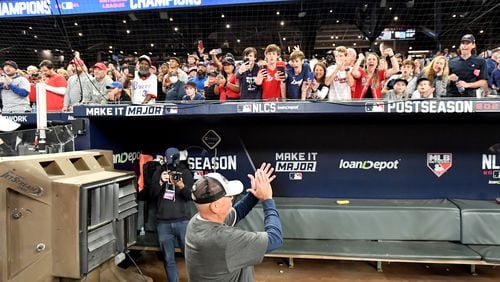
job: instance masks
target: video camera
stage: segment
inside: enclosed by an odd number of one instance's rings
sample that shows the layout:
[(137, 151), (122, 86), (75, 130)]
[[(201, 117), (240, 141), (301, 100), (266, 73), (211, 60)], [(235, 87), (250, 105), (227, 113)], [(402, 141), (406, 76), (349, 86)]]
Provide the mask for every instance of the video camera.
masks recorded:
[(173, 171), (169, 171), (168, 173), (170, 177), (173, 181), (178, 181), (182, 178), (182, 174), (181, 172)]

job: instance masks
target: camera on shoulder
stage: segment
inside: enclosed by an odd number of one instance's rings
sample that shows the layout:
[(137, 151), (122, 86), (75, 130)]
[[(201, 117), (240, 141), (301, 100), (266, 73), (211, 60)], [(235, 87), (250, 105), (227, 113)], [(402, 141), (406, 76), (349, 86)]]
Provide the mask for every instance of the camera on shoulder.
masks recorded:
[(170, 177), (173, 181), (179, 181), (182, 177), (182, 173), (180, 172), (174, 171), (170, 171), (168, 172)]

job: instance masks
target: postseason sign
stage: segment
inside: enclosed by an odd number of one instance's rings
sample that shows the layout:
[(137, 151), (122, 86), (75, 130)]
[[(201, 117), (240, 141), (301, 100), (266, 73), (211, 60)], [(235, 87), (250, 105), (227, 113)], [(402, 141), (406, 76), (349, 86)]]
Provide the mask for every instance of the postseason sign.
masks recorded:
[(388, 113), (470, 113), (474, 112), (474, 101), (452, 100), (416, 100), (414, 101), (409, 101), (387, 102), (386, 109)]
[(221, 5), (231, 5), (252, 3), (275, 2), (283, 2), (292, 0), (31, 0), (2, 0), (0, 3), (0, 18), (5, 17), (23, 17), (78, 14), (95, 13), (114, 12), (157, 9), (174, 8), (197, 7)]

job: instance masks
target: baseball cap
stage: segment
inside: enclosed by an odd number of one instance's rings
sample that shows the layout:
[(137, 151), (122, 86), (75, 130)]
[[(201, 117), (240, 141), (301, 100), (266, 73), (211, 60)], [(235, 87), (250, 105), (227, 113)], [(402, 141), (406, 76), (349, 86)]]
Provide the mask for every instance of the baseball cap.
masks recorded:
[(114, 82), (109, 85), (106, 86), (107, 89), (111, 89), (118, 88), (122, 89), (123, 87), (122, 83), (117, 81), (118, 82)]
[(394, 85), (398, 82), (403, 82), (407, 85), (408, 85), (408, 81), (402, 78), (398, 78), (394, 80), (393, 85)]
[(149, 56), (145, 55), (141, 55), (138, 59), (138, 62), (140, 62), (144, 60), (146, 60), (151, 66), (151, 60)]
[(169, 60), (175, 60), (179, 65), (181, 63), (179, 58), (177, 57), (170, 57)]
[(202, 61), (198, 61), (197, 64), (197, 66), (205, 66), (206, 68), (207, 65), (208, 64)]
[(430, 83), (430, 80), (429, 79), (425, 77), (422, 77), (418, 79), (416, 85), (419, 85), (421, 83), (419, 82), (425, 81), (429, 81)]
[(196, 67), (192, 67), (188, 69), (188, 74), (193, 71), (197, 72), (197, 68)]
[(107, 69), (106, 65), (100, 62), (97, 63), (93, 65), (94, 69), (97, 68), (101, 70), (102, 70), (106, 71)]
[(475, 37), (471, 34), (467, 34), (463, 36), (462, 35), (461, 42), (464, 41), (469, 41), (473, 43), (475, 43)]
[(228, 181), (225, 177), (218, 173), (209, 173), (205, 175), (200, 177), (194, 184), (192, 188), (192, 198), (195, 203), (201, 204), (205, 204), (213, 202), (225, 196), (234, 196), (240, 194), (243, 190), (243, 185), (240, 181), (236, 180)]
[(179, 156), (179, 151), (178, 149), (174, 147), (170, 147), (165, 151), (165, 155), (168, 166), (169, 165), (173, 164), (176, 160), (178, 163), (179, 159), (180, 155)]
[(225, 57), (222, 61), (223, 66), (224, 64), (228, 64), (235, 65), (235, 60), (231, 57)]
[(17, 63), (11, 60), (8, 60), (4, 62), (3, 65), (4, 66), (8, 65), (9, 66), (14, 67), (12, 68), (18, 69), (18, 67)]
[(210, 76), (217, 77), (218, 73), (219, 72), (213, 71), (211, 71), (207, 73), (207, 76)]

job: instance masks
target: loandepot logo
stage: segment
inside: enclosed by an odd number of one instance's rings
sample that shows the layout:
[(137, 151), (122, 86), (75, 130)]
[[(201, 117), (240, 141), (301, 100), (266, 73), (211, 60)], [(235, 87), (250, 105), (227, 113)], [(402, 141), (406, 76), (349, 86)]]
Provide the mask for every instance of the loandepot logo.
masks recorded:
[(340, 161), (339, 168), (342, 169), (349, 169), (376, 170), (381, 171), (386, 169), (393, 170), (399, 169), (399, 166), (400, 160), (388, 161), (373, 161), (369, 160), (355, 161), (349, 161), (342, 159)]

